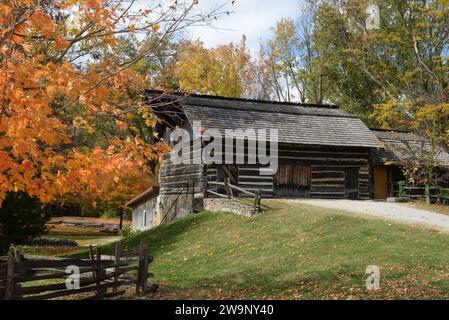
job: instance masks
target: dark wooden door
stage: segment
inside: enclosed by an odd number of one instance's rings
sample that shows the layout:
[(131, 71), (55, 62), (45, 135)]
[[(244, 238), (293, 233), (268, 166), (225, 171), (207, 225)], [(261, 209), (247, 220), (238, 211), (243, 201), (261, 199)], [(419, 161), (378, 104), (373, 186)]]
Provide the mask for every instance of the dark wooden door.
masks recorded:
[(345, 171), (345, 183), (346, 197), (353, 200), (358, 198), (358, 190), (359, 178), (358, 180), (359, 172), (359, 168), (346, 168)]
[(311, 170), (310, 166), (287, 164), (278, 166), (277, 172), (275, 176), (275, 196), (292, 197), (310, 197), (310, 190)]

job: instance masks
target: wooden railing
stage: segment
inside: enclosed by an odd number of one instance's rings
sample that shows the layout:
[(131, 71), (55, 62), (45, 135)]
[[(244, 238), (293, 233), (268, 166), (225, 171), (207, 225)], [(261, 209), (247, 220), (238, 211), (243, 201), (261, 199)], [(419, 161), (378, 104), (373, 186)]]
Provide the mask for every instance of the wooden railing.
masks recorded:
[[(430, 187), (430, 190), (429, 188), (430, 193), (429, 197), (439, 203), (449, 205), (449, 189), (445, 188), (434, 187)], [(426, 194), (425, 187), (407, 186), (404, 187), (404, 188), (406, 196), (410, 198), (420, 199), (424, 199), (426, 198)]]
[(208, 181), (207, 183), (210, 185), (224, 186), (227, 194), (222, 194), (214, 190), (206, 189), (207, 193), (223, 198), (234, 199), (234, 190), (239, 192), (243, 194), (254, 198), (253, 207), (253, 214), (258, 213), (261, 209), (261, 190), (258, 190), (254, 193), (234, 185), (230, 183), (229, 178), (225, 178), (224, 182)]
[[(123, 253), (119, 241), (115, 248), (114, 256), (110, 259), (103, 259), (101, 253), (101, 247), (96, 247), (95, 254), (92, 245), (90, 249), (90, 259), (66, 259), (51, 257), (42, 257), (36, 258), (24, 256), (16, 250), (12, 249), (6, 257), (0, 257), (0, 298), (7, 300), (15, 299), (32, 300), (44, 300), (70, 296), (77, 298), (78, 294), (88, 294), (88, 296), (78, 297), (85, 299), (100, 299), (122, 295), (126, 290), (118, 290), (124, 286), (134, 286), (136, 293), (144, 292), (157, 289), (157, 285), (148, 285), (148, 277), (153, 275), (148, 271), (148, 265), (154, 260), (149, 254), (147, 246), (141, 241), (138, 252)], [(79, 272), (79, 287), (73, 288), (66, 283), (75, 266)], [(137, 264), (131, 262), (137, 260)], [(108, 293), (108, 289), (113, 290)]]

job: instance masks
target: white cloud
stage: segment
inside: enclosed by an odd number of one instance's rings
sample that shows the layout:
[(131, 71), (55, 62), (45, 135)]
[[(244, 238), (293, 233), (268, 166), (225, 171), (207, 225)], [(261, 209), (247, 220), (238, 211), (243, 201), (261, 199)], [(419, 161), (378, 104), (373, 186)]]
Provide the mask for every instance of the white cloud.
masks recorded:
[(228, 16), (226, 15), (218, 19), (213, 25), (219, 29), (206, 28), (204, 27), (192, 27), (188, 29), (187, 34), (192, 39), (198, 38), (204, 42), (207, 47), (210, 47), (231, 42), (238, 43), (241, 39), (243, 34), (246, 36), (249, 49), (253, 55), (258, 53), (260, 39), (264, 40), (271, 36), (272, 32), (270, 29), (282, 18), (289, 17), (295, 19), (300, 16), (302, 0), (235, 0), (233, 5), (225, 0), (200, 0), (198, 9), (201, 10), (209, 11), (217, 6), (227, 2), (225, 10), (234, 11)]

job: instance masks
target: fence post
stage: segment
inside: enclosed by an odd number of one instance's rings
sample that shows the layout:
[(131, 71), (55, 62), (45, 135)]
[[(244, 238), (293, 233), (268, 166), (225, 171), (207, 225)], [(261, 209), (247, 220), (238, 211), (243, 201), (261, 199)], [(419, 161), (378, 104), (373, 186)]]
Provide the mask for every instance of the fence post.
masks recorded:
[(257, 213), (260, 209), (261, 194), (261, 190), (260, 189), (255, 192), (254, 207), (254, 212)]
[(144, 256), (142, 272), (142, 291), (146, 293), (148, 281), (148, 272), (149, 256), (149, 252), (148, 247), (146, 244), (144, 247)]
[[(115, 264), (114, 273), (116, 273), (116, 275), (119, 271), (119, 267), (121, 256), (121, 244), (120, 242), (116, 242), (115, 247)], [(116, 292), (118, 287), (117, 284), (118, 284), (119, 276), (117, 275), (115, 276), (114, 277), (114, 283), (113, 292)]]
[(228, 197), (228, 198), (232, 198), (233, 194), (232, 195), (232, 191), (229, 185), (230, 184), (230, 180), (229, 177), (226, 177), (224, 180), (224, 182), (226, 193)]
[(143, 268), (144, 252), (144, 242), (142, 241), (140, 242), (139, 253), (139, 258), (137, 275), (136, 280), (136, 294), (140, 293), (140, 290), (142, 282)]
[(101, 247), (97, 245), (96, 250), (96, 266), (95, 264), (96, 270), (96, 278), (97, 294), (100, 296), (102, 296), (104, 290), (101, 290), (101, 278), (102, 272), (100, 271), (101, 263)]
[(191, 190), (192, 195), (194, 195), (195, 183), (196, 182), (192, 181), (192, 185)]
[(10, 250), (8, 256), (7, 266), (6, 281), (5, 296), (5, 300), (9, 300), (13, 299), (14, 295), (14, 265), (15, 259), (14, 254), (12, 250)]
[(92, 263), (92, 277), (95, 281), (96, 277), (95, 267), (96, 267), (95, 261), (95, 257), (93, 251), (93, 246), (91, 245), (89, 245), (89, 256)]

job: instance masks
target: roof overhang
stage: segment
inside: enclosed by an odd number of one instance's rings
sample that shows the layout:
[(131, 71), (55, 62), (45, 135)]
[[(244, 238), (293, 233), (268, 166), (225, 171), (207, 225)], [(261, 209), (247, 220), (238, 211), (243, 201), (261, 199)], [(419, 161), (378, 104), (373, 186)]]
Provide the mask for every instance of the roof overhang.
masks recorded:
[(134, 207), (152, 198), (153, 198), (159, 194), (159, 188), (158, 186), (154, 186), (149, 188), (131, 200), (126, 203), (126, 206), (130, 207)]

